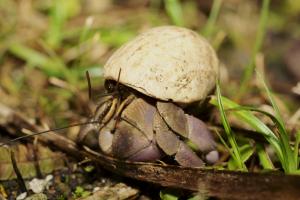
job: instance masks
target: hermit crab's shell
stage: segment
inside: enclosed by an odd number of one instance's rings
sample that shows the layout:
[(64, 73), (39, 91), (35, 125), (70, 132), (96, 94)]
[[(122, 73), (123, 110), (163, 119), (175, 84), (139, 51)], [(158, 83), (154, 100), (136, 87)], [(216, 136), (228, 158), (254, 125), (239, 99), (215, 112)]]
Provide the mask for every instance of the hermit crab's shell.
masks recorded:
[(108, 60), (104, 67), (104, 78), (111, 80), (118, 80), (119, 76), (119, 82), (144, 94), (162, 100), (171, 100), (178, 103), (188, 103), (203, 100), (215, 86), (215, 82), (218, 75), (218, 60), (215, 52), (208, 42), (204, 38), (194, 31), (184, 28), (172, 26), (163, 26), (148, 30), (122, 46)]

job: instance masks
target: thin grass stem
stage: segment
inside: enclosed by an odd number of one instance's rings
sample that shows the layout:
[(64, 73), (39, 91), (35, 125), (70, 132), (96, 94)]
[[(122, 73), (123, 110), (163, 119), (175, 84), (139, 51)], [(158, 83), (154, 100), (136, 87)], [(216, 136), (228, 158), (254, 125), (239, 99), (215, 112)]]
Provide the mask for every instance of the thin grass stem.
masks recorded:
[(267, 22), (268, 21), (269, 9), (270, 0), (263, 0), (262, 8), (261, 8), (259, 24), (255, 42), (251, 57), (245, 69), (240, 88), (237, 95), (237, 99), (238, 99), (245, 93), (250, 80), (253, 75), (253, 74), (255, 67), (255, 60), (256, 56), (259, 52), (262, 46), (266, 30)]
[(216, 90), (217, 94), (217, 104), (220, 112), (221, 120), (225, 130), (226, 135), (232, 149), (233, 154), (234, 154), (233, 158), (239, 169), (243, 171), (247, 171), (247, 168), (244, 163), (242, 159), (241, 154), (234, 135), (232, 131), (226, 116), (223, 105), (222, 98), (220, 90), (219, 82), (218, 81)]
[(214, 31), (216, 22), (222, 5), (223, 0), (214, 0), (213, 3), (211, 11), (208, 19), (202, 31), (201, 31), (203, 35), (207, 38), (211, 38)]

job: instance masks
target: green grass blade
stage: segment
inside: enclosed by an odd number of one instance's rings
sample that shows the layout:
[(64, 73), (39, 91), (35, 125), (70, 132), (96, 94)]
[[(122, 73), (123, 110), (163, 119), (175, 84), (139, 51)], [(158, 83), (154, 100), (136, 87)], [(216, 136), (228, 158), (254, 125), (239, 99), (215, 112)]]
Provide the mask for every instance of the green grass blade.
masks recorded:
[[(249, 110), (253, 111), (256, 110), (255, 108), (251, 107), (240, 106), (240, 105), (232, 101), (225, 97), (222, 97), (222, 101), (225, 109), (229, 111), (234, 111), (234, 114), (239, 117), (241, 117), (240, 119), (246, 122), (257, 131), (261, 133), (266, 137), (276, 140), (277, 140), (277, 138), (275, 134), (273, 133), (271, 129), (270, 129), (249, 111)], [(217, 101), (217, 97), (213, 96), (210, 101), (211, 104), (217, 106), (218, 106)], [(262, 110), (257, 110), (260, 111)]]
[[(249, 144), (246, 144), (244, 145), (240, 147), (239, 146), (239, 150), (241, 155), (242, 162), (245, 163), (251, 156), (252, 154), (253, 156), (254, 151), (253, 147)], [(235, 163), (233, 163), (233, 159), (230, 159), (228, 162), (228, 168), (231, 170), (235, 170), (236, 168)]]
[(249, 144), (247, 144), (243, 145), (241, 148), (240, 146), (241, 158), (244, 163), (245, 162), (253, 155), (254, 151), (253, 147)]
[[(228, 145), (224, 139), (221, 135), (217, 130), (215, 130), (217, 135), (218, 135), (219, 138), (221, 142), (230, 154), (232, 159), (233, 159), (235, 165), (236, 162), (234, 161), (237, 159), (234, 153), (230, 147)], [(230, 170), (229, 162), (227, 165)]]
[(136, 31), (128, 27), (113, 27), (109, 28), (101, 28), (99, 31), (99, 32), (101, 36), (100, 38), (101, 42), (102, 42), (109, 45), (113, 47), (119, 47), (123, 44), (131, 39), (137, 35)]
[(58, 47), (61, 41), (62, 37), (62, 28), (65, 22), (66, 18), (66, 16), (64, 10), (64, 6), (60, 5), (58, 0), (56, 0), (52, 1), (52, 5), (53, 3), (50, 13), (51, 13), (50, 17), (50, 21), (49, 30), (47, 34), (47, 41), (49, 44), (50, 45), (56, 48), (57, 47)]
[(272, 106), (274, 109), (276, 115), (276, 119), (277, 118), (279, 122), (285, 130), (284, 122), (279, 110), (279, 109), (276, 103), (271, 91), (270, 90), (261, 74), (257, 71), (257, 73), (256, 73), (260, 80), (262, 82), (268, 96), (270, 103), (271, 101)]
[(236, 155), (232, 158), (234, 158), (237, 165), (240, 170), (247, 171), (247, 169), (243, 161), (242, 160), (238, 145), (237, 144), (235, 137), (228, 122), (224, 109), (219, 85), (217, 82), (217, 91), (216, 89), (217, 97), (217, 103), (220, 113), (222, 123), (224, 127), (225, 131), (226, 134), (232, 149), (234, 155)]
[(251, 111), (258, 112), (265, 115), (269, 117), (278, 128), (278, 129), (280, 133), (285, 133), (283, 134), (287, 135), (286, 129), (284, 125), (281, 120), (276, 117), (278, 116), (275, 116), (268, 112), (264, 111), (260, 109), (249, 106), (238, 106), (240, 107), (231, 108), (233, 109), (228, 109), (228, 111), (232, 111), (245, 110)]
[(64, 64), (56, 60), (52, 59), (41, 53), (31, 48), (25, 46), (25, 45), (18, 43), (13, 43), (15, 44), (11, 44), (9, 50), (12, 54), (28, 63), (29, 64), (35, 67), (39, 68), (43, 71), (49, 76), (53, 76), (62, 77), (65, 70)]
[(273, 169), (271, 170), (275, 169), (274, 165), (273, 164), (265, 150), (261, 144), (257, 144), (257, 152), (260, 163), (262, 165), (263, 169)]
[(300, 130), (298, 130), (296, 134), (296, 139), (294, 149), (294, 158), (297, 164), (297, 169), (299, 166), (299, 150), (300, 136)]
[(247, 88), (248, 83), (250, 80), (253, 74), (255, 67), (255, 61), (257, 53), (260, 51), (264, 38), (266, 30), (267, 23), (268, 19), (269, 11), (270, 0), (263, 0), (262, 6), (260, 14), (260, 17), (258, 29), (254, 46), (250, 60), (247, 66), (246, 66), (242, 80), (240, 89), (237, 96), (240, 97), (244, 94)]
[(172, 191), (174, 190), (168, 189), (163, 189), (165, 190), (161, 190), (159, 194), (161, 200), (178, 200), (179, 198), (177, 192)]
[[(229, 104), (223, 103), (229, 107), (227, 107), (229, 111), (233, 111), (238, 116), (245, 122), (246, 122), (257, 131), (263, 134), (267, 140), (274, 148), (281, 163), (283, 168), (286, 173), (295, 173), (298, 167), (298, 163), (295, 154), (292, 150), (286, 130), (282, 122), (277, 117), (269, 113), (256, 108), (250, 107), (240, 106), (233, 102), (227, 102), (228, 99), (225, 98), (224, 102), (226, 102)], [(271, 119), (277, 127), (279, 132), (278, 137), (262, 122), (248, 111), (253, 111), (261, 113), (271, 118)], [(216, 105), (215, 99), (210, 103)]]
[(286, 160), (286, 164), (288, 168), (287, 170), (289, 170), (286, 172), (292, 172), (296, 170), (297, 168), (297, 163), (295, 159), (294, 160), (294, 155), (290, 144), (289, 141), (289, 137), (285, 127), (284, 121), (280, 113), (279, 109), (271, 92), (264, 79), (261, 75), (261, 74), (257, 72), (257, 75), (262, 82), (268, 96), (270, 103), (271, 101), (272, 106), (275, 111), (276, 119), (277, 119), (279, 134), (280, 138), (280, 142), (282, 143), (284, 154)]
[(179, 0), (164, 0), (165, 6), (166, 11), (168, 15), (171, 19), (173, 24), (177, 25), (178, 26), (184, 26), (184, 23), (182, 9)]
[(283, 153), (283, 159), (282, 165), (286, 172), (292, 172), (296, 170), (297, 168), (296, 163), (297, 163), (292, 154), (293, 154), (291, 147), (289, 143), (289, 138), (288, 140), (286, 129), (277, 117), (272, 115), (272, 114), (262, 110), (256, 108), (244, 106), (239, 106), (241, 107), (237, 107), (230, 109), (227, 110), (229, 111), (233, 111), (244, 110), (258, 112), (265, 115), (269, 117), (277, 127), (279, 131), (279, 139), (278, 139), (280, 147)]
[(215, 130), (221, 142), (231, 155), (232, 157), (236, 156), (234, 154), (230, 148), (227, 144), (224, 139), (221, 135), (217, 130)]
[(66, 22), (68, 18), (77, 14), (80, 10), (80, 4), (79, 0), (63, 0), (65, 1), (58, 0), (54, 0), (50, 2), (52, 3), (50, 11), (50, 19), (49, 28), (46, 37), (46, 39), (50, 46), (54, 47), (55, 48), (59, 47), (63, 38), (63, 29)]
[(205, 26), (202, 31), (201, 31), (203, 35), (207, 38), (211, 38), (211, 37), (213, 33), (215, 28), (215, 24), (217, 20), (222, 4), (223, 0), (214, 0), (213, 3), (211, 11), (208, 19), (205, 25)]
[[(236, 110), (238, 111), (234, 111), (234, 115), (249, 125), (264, 136), (268, 142), (272, 145), (281, 163), (284, 163), (283, 153), (279, 142), (277, 137), (276, 136), (269, 127), (266, 126), (263, 122), (253, 115), (250, 111), (244, 110)], [(240, 105), (228, 99), (229, 98), (222, 97), (222, 102), (223, 104), (225, 109), (233, 109), (238, 107), (242, 107)], [(212, 97), (211, 101), (209, 102), (213, 105), (218, 106), (218, 102), (217, 97)]]
[[(84, 52), (84, 50), (82, 50), (82, 46), (86, 43), (87, 43), (87, 41), (91, 32), (91, 29), (94, 19), (93, 17), (88, 17), (85, 22), (85, 24), (81, 32), (79, 37), (79, 41), (76, 48), (77, 50), (77, 55), (78, 55), (72, 67), (73, 69), (77, 69), (81, 67), (83, 62), (83, 57), (81, 53), (82, 52)], [(89, 46), (93, 46), (93, 44), (89, 40), (90, 44), (86, 44)], [(78, 75), (75, 77), (78, 77), (79, 73)], [(76, 74), (78, 73), (73, 73)]]

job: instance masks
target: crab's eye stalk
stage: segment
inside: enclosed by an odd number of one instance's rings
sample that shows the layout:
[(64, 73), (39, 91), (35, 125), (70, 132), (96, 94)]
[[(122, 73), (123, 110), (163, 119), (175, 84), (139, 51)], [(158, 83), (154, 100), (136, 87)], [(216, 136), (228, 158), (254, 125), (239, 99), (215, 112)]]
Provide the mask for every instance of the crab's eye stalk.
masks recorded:
[(117, 91), (116, 90), (116, 82), (111, 80), (106, 80), (104, 84), (105, 88), (109, 94), (110, 93)]

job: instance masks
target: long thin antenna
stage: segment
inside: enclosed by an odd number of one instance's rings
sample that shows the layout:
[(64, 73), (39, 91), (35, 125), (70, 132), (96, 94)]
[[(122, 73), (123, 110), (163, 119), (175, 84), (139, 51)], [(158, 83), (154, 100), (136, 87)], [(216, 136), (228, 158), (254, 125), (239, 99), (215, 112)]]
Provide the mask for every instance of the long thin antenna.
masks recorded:
[(90, 76), (88, 71), (86, 71), (86, 77), (88, 85), (88, 95), (90, 101), (92, 98), (91, 83)]
[(35, 136), (42, 134), (47, 133), (54, 131), (58, 131), (69, 128), (77, 126), (87, 125), (90, 124), (99, 123), (99, 121), (88, 121), (90, 122), (78, 123), (70, 125), (64, 127), (56, 128), (49, 130), (39, 132), (28, 135), (21, 136), (13, 139), (5, 143), (1, 143), (0, 146), (0, 147), (6, 145), (8, 145), (22, 139), (30, 137)]
[(121, 67), (119, 70), (118, 77), (116, 85), (116, 88), (119, 92), (119, 83), (121, 72)]

